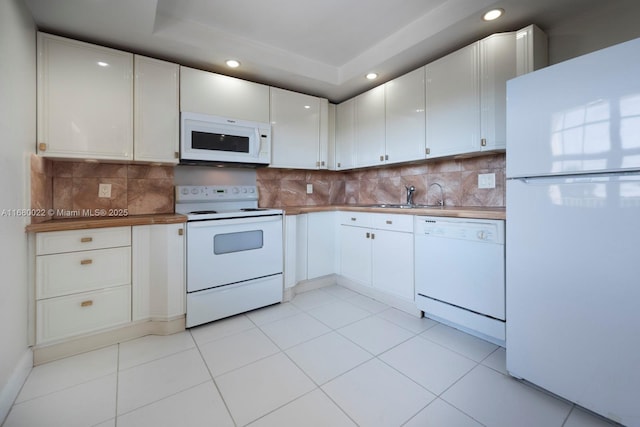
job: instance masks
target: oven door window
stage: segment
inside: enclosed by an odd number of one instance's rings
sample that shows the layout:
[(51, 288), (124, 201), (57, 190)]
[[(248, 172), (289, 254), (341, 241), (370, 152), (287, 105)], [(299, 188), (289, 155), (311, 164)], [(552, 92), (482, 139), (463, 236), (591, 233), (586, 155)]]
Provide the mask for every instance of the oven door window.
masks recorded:
[(250, 137), (246, 136), (233, 135), (209, 132), (191, 131), (191, 147), (194, 149), (216, 151), (222, 151), (240, 153), (250, 153)]
[(215, 235), (214, 238), (213, 250), (215, 255), (220, 255), (258, 249), (262, 248), (264, 244), (263, 239), (263, 230), (251, 230), (253, 231), (248, 231), (220, 234)]

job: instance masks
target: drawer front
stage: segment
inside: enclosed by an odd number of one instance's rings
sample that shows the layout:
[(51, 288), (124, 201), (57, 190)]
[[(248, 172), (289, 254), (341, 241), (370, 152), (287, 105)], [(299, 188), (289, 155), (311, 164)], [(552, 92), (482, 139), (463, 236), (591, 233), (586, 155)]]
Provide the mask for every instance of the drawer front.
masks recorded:
[(413, 233), (413, 215), (391, 214), (373, 214), (373, 228), (394, 231), (406, 232)]
[(122, 285), (127, 285), (131, 283), (131, 247), (119, 247), (115, 248), (37, 256), (36, 260), (36, 299), (42, 299)]
[(131, 227), (127, 226), (125, 227), (111, 227), (95, 229), (60, 231), (44, 232), (36, 234), (36, 254), (39, 255), (90, 250), (131, 245)]
[(370, 228), (373, 224), (372, 218), (372, 214), (368, 213), (360, 212), (340, 212), (340, 220), (342, 225), (348, 225), (364, 227), (368, 227)]
[(70, 337), (128, 323), (131, 318), (131, 287), (127, 285), (109, 289), (37, 301), (37, 335), (36, 339), (38, 344)]

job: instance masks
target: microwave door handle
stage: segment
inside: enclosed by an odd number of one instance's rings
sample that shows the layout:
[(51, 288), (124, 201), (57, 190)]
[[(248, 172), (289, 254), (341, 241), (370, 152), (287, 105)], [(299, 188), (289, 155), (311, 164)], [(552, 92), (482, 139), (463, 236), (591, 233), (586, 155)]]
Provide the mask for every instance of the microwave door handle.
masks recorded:
[(260, 132), (260, 129), (256, 127), (254, 130), (256, 138), (256, 146), (257, 150), (255, 154), (256, 157), (259, 157), (260, 153), (262, 150), (262, 140)]

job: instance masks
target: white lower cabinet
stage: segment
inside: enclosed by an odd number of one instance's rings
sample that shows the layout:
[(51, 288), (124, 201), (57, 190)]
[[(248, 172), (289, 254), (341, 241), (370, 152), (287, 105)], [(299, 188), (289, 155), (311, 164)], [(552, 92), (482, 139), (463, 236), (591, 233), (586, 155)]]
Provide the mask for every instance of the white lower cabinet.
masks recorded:
[(360, 285), (369, 286), (378, 291), (407, 300), (414, 300), (414, 288), (413, 269), (414, 265), (413, 248), (413, 219), (412, 215), (390, 214), (371, 214), (356, 212), (341, 212), (340, 239), (340, 275)]
[(337, 268), (336, 247), (336, 212), (317, 212), (286, 217), (285, 222), (285, 287), (289, 288), (302, 281), (314, 279), (336, 273)]
[(185, 269), (184, 224), (176, 223), (46, 232), (37, 233), (35, 237), (35, 251), (36, 345), (60, 344), (70, 339), (81, 338), (147, 321), (169, 322), (183, 317), (185, 312)]
[(136, 226), (132, 227), (132, 320), (136, 321), (148, 319), (158, 321), (170, 321), (185, 314), (185, 247), (184, 224), (160, 224)]
[(36, 234), (36, 344), (48, 343), (129, 323), (131, 319), (131, 236), (130, 227), (119, 227), (110, 229), (59, 231)]

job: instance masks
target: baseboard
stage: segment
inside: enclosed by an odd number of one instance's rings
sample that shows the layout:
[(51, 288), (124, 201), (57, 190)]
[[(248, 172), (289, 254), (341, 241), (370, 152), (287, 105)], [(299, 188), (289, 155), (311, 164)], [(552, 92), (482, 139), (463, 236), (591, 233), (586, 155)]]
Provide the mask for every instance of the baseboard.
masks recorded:
[(167, 321), (146, 321), (134, 323), (126, 326), (103, 332), (68, 340), (58, 343), (47, 345), (33, 347), (33, 365), (35, 366), (55, 360), (70, 356), (105, 347), (122, 342), (148, 335), (168, 335), (186, 330), (185, 329), (185, 317), (182, 315), (175, 319)]
[(337, 275), (337, 284), (374, 299), (416, 317), (422, 317), (422, 311), (418, 309), (414, 301), (395, 296), (378, 290), (370, 286), (366, 286), (353, 281), (343, 276)]
[(298, 294), (309, 291), (335, 285), (337, 284), (337, 275), (333, 274), (328, 275), (317, 278), (298, 282), (295, 286), (288, 288), (284, 289), (283, 301), (287, 302), (294, 298)]
[(30, 347), (27, 349), (16, 366), (8, 381), (4, 386), (0, 392), (0, 425), (2, 425), (30, 372), (33, 366), (33, 353)]

